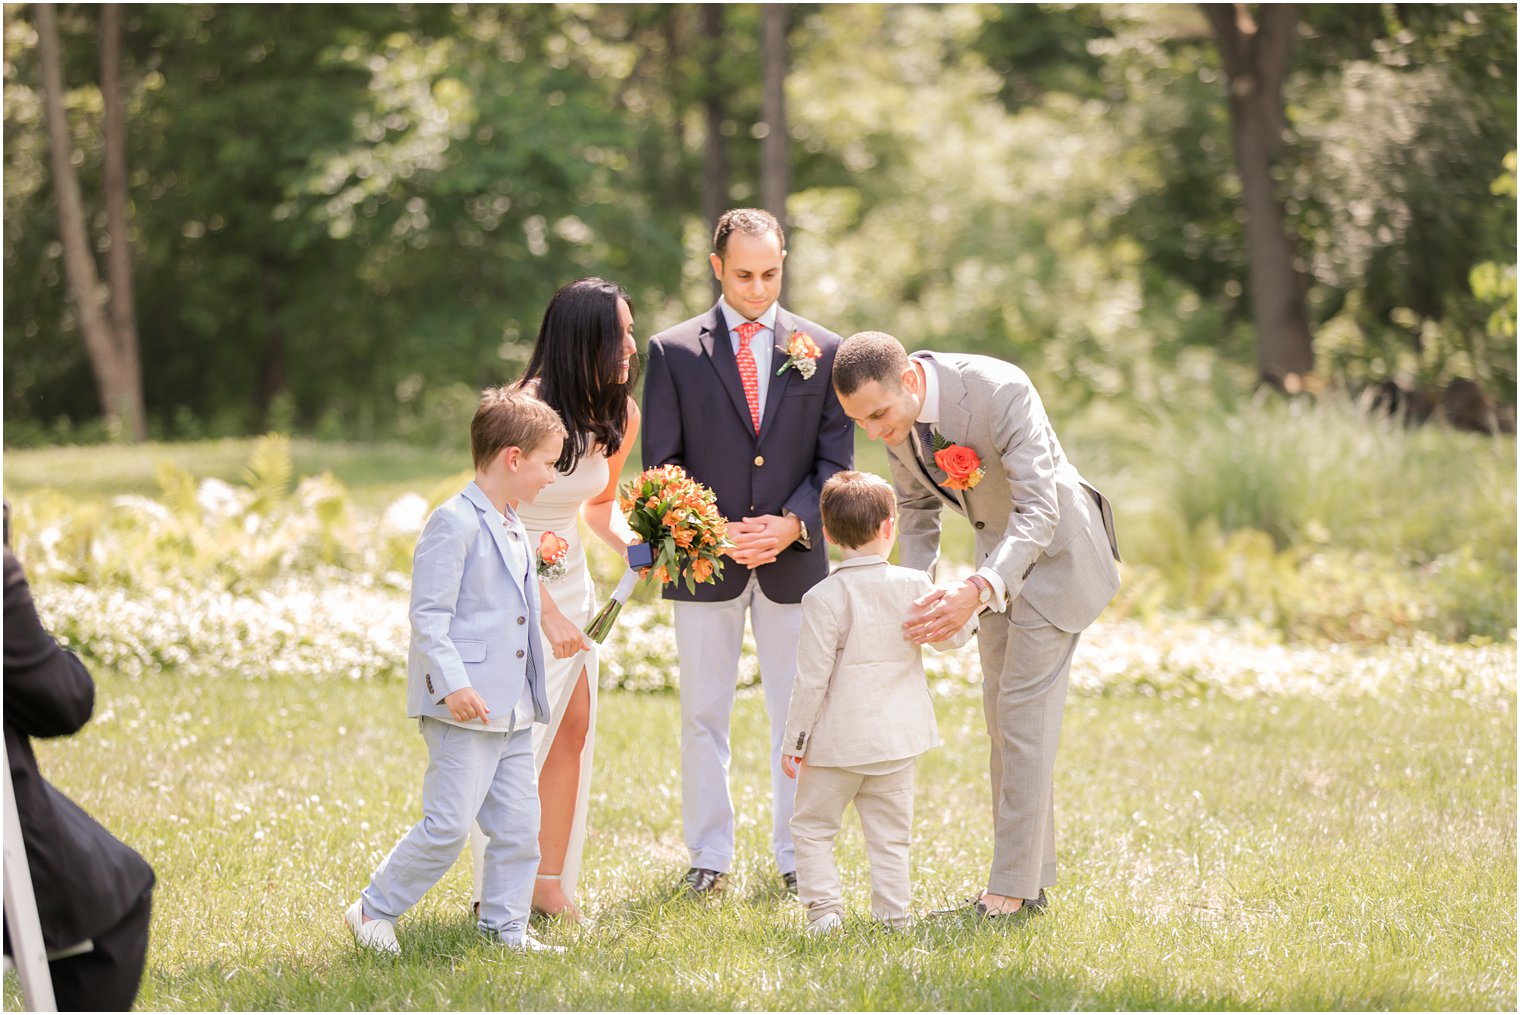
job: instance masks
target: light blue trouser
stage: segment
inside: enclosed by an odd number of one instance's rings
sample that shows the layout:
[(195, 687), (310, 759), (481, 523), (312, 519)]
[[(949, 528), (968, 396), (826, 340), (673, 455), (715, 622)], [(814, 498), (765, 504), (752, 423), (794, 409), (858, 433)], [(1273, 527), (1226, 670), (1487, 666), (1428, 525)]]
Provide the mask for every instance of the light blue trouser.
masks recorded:
[(795, 672), (802, 617), (800, 604), (777, 604), (766, 597), (753, 573), (742, 593), (733, 600), (716, 603), (675, 602), (674, 621), (679, 661), (682, 720), (683, 828), (693, 867), (730, 872), (735, 848), (734, 813), (727, 782), (730, 753), (730, 719), (734, 706), (746, 611), (753, 629), (770, 728), (770, 760), (773, 810), (772, 847), (780, 873), (796, 870), (790, 826), (796, 785), (781, 769), (781, 744)]
[(450, 869), (468, 840), (472, 821), (477, 821), (488, 840), (479, 926), (482, 931), (500, 933), (505, 940), (520, 939), (525, 932), (539, 858), (538, 838), (540, 815), (530, 726), (511, 733), (470, 730), (425, 717), (420, 724), (430, 758), (423, 782), (423, 818), (407, 832), (377, 869), (361, 897), (365, 914), (394, 922)]

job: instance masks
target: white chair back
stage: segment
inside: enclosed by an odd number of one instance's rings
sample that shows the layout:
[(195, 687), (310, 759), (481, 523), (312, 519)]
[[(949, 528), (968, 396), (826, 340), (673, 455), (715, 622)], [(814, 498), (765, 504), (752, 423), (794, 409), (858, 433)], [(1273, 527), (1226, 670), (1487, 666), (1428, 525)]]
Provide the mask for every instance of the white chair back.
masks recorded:
[(57, 1009), (32, 881), (30, 875), (7, 757), (4, 778), (4, 827), (3, 850), (4, 910), (15, 966), (18, 972), (25, 1004), (28, 1011), (51, 1012)]

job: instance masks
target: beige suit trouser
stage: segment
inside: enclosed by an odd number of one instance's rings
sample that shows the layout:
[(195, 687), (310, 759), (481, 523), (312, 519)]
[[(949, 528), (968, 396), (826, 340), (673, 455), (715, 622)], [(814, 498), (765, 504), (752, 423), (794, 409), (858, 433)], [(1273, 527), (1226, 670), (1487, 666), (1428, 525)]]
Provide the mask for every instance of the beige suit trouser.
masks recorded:
[(795, 808), (791, 824), (797, 866), (798, 894), (810, 924), (830, 913), (843, 917), (842, 888), (832, 852), (846, 806), (853, 802), (860, 821), (870, 866), (873, 916), (891, 926), (906, 926), (911, 898), (909, 863), (914, 795), (914, 766), (911, 762), (899, 770), (881, 776), (864, 775), (842, 768), (804, 764), (798, 776)]
[(984, 711), (991, 743), (990, 766), (995, 841), (987, 892), (1012, 898), (1032, 899), (1057, 880), (1053, 794), (1053, 775), (1072, 658), (1080, 635), (1055, 628), (1021, 597), (1011, 603), (1005, 616), (985, 615), (978, 636), (984, 679)]

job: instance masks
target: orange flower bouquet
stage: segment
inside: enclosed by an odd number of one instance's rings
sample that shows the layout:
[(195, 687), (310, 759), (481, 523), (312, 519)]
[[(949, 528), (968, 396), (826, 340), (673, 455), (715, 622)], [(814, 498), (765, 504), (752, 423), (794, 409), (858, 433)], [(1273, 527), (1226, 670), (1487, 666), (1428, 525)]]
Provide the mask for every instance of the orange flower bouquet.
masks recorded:
[(599, 644), (604, 641), (638, 578), (652, 577), (663, 586), (683, 579), (689, 592), (695, 590), (696, 583), (713, 583), (723, 572), (723, 551), (732, 546), (726, 535), (727, 521), (717, 510), (714, 492), (691, 479), (680, 466), (669, 465), (645, 470), (640, 476), (623, 484), (619, 490), (619, 504), (632, 530), (643, 541), (629, 548), (630, 568), (608, 602), (589, 624), (585, 633)]

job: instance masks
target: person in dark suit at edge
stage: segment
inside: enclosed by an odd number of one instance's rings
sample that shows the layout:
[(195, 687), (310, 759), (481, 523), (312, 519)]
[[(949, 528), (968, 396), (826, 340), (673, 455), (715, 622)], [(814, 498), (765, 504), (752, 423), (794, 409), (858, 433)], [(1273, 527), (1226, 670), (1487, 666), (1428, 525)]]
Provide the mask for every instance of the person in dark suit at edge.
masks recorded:
[[(40, 776), (30, 738), (70, 735), (82, 728), (92, 714), (95, 688), (87, 669), (74, 654), (60, 647), (39, 620), (23, 569), (10, 548), (9, 504), (4, 507), (4, 736), (12, 783), (56, 999), (60, 1010), (129, 1010), (137, 993), (146, 959), (154, 873), (146, 861)], [(4, 950), (12, 951), (7, 927)]]

